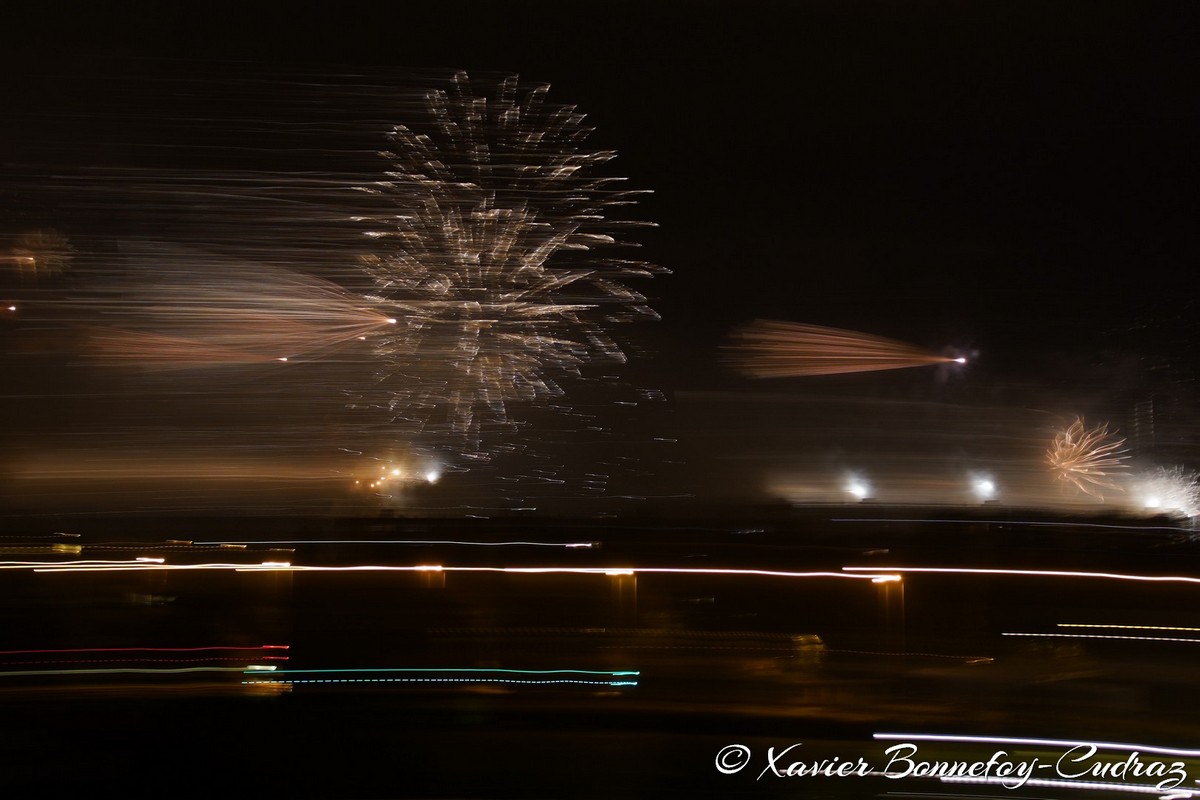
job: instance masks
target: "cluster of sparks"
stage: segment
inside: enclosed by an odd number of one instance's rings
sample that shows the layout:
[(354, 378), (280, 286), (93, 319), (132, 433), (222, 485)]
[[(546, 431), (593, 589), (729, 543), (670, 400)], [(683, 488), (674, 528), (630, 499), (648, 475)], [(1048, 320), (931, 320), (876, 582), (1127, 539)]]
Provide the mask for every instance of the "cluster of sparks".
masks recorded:
[(1072, 424), (1055, 435), (1052, 445), (1046, 455), (1047, 461), (1059, 479), (1072, 485), (1086, 494), (1103, 500), (1103, 491), (1120, 489), (1114, 478), (1128, 466), (1124, 463), (1128, 456), (1122, 448), (1126, 440), (1110, 433), (1107, 422), (1089, 428), (1082, 418), (1076, 418)]
[(855, 373), (965, 362), (965, 358), (939, 355), (916, 345), (864, 333), (806, 324), (764, 320), (758, 320), (735, 332), (732, 356), (734, 364), (749, 376), (760, 378), (780, 378)]
[(1161, 467), (1148, 474), (1142, 476), (1136, 483), (1144, 508), (1169, 513), (1177, 513), (1189, 517), (1200, 515), (1200, 476), (1181, 467), (1165, 468)]
[(604, 220), (609, 209), (634, 203), (637, 191), (620, 190), (617, 178), (595, 177), (593, 171), (616, 155), (610, 151), (588, 151), (582, 145), (589, 132), (575, 108), (546, 103), (546, 85), (524, 91), (513, 77), (502, 81), (492, 97), (476, 95), (465, 74), (457, 73), (448, 88), (426, 95), (427, 128), (397, 126), (392, 131), (386, 179), (360, 188), (388, 202), (389, 212), (363, 218), (378, 249), (360, 262), (375, 284), (373, 300), (400, 323), (372, 340), (381, 368), (377, 382), (393, 420), (425, 434), (455, 439), (466, 452), (484, 452), (489, 434), (515, 426), (507, 406), (514, 402), (538, 402), (563, 395), (562, 379), (580, 376), (585, 364), (624, 362), (622, 351), (604, 331), (609, 324), (654, 317), (643, 296), (624, 285), (625, 279), (647, 277), (658, 271), (645, 262), (595, 255), (595, 249), (624, 245), (610, 231), (648, 224)]

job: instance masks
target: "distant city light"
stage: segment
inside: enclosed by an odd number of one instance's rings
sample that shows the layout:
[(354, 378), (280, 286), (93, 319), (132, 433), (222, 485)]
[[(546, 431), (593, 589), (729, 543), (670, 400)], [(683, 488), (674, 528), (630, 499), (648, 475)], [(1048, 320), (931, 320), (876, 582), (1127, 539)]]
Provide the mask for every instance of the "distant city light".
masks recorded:
[(972, 491), (979, 500), (986, 501), (994, 499), (996, 492), (996, 487), (995, 483), (991, 478), (983, 477), (975, 477), (972, 482)]
[(864, 480), (857, 478), (853, 478), (846, 484), (846, 491), (857, 500), (861, 501), (869, 497), (871, 489), (869, 484)]

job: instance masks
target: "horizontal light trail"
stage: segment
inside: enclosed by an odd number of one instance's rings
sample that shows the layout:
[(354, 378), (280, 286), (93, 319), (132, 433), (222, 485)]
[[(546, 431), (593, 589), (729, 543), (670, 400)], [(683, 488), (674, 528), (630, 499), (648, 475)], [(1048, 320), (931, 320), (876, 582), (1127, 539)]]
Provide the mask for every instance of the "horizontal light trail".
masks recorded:
[(1057, 623), (1058, 627), (1071, 628), (1121, 629), (1134, 630), (1156, 630), (1177, 631), (1200, 632), (1200, 628), (1194, 627), (1185, 627), (1138, 625), (1108, 624), (1062, 623)]
[[(639, 671), (621, 671), (566, 669), (540, 670), (532, 669), (492, 668), (417, 668), (345, 668), (273, 670), (271, 675), (361, 673), (469, 673), (486, 674), (497, 673), (527, 675), (575, 674), (579, 675), (600, 675), (618, 677), (641, 675)], [(254, 670), (245, 670), (248, 674)]]
[(1135, 531), (1154, 531), (1191, 532), (1193, 528), (1181, 526), (1165, 526), (1121, 525), (1100, 523), (1035, 521), (974, 519), (953, 520), (949, 519), (879, 518), (832, 518), (830, 522), (878, 523), (956, 524), (960, 525), (987, 524), (1018, 526), (1041, 527), (1092, 528)]
[[(246, 656), (223, 656), (196, 657), (184, 658), (160, 658), (138, 657), (110, 658), (83, 658), (32, 660), (9, 661), (4, 663), (4, 666), (20, 665), (53, 664), (125, 663), (136, 662), (169, 663), (191, 663), (211, 661), (234, 661), (245, 662)], [(255, 655), (254, 661), (282, 660), (288, 660), (289, 656), (269, 656)]]
[(794, 578), (826, 578), (860, 580), (879, 582), (880, 577), (897, 581), (900, 576), (875, 573), (867, 574), (822, 571), (804, 572), (754, 569), (740, 569), (644, 567), (477, 567), (430, 565), (362, 565), (342, 566), (292, 565), (285, 562), (254, 564), (220, 563), (185, 564), (156, 564), (125, 562), (92, 566), (82, 565), (78, 562), (44, 565), (32, 571), (44, 573), (187, 570), (232, 570), (242, 572), (386, 572), (552, 574), (604, 575), (611, 577), (648, 574), (713, 575)]
[[(279, 670), (270, 673), (270, 677), (243, 681), (247, 685), (380, 683), (490, 683), (524, 685), (587, 685), (613, 687), (620, 686), (636, 686), (640, 670), (611, 671), (574, 669), (550, 669), (546, 670), (499, 668), (335, 668), (317, 669)], [(296, 675), (355, 675), (351, 677), (316, 678), (312, 677), (291, 678)], [(245, 675), (259, 674), (253, 669), (246, 669)], [(602, 676), (609, 680), (597, 680)]]
[(105, 566), (144, 566), (164, 563), (164, 559), (110, 560), (106, 559), (98, 560), (50, 561), (0, 561), (0, 570), (25, 569), (41, 567), (72, 566), (86, 567), (94, 565), (98, 567)]
[[(1061, 788), (1082, 791), (1092, 791), (1155, 794), (1162, 800), (1183, 800), (1197, 796), (1192, 790), (1177, 788), (1169, 789), (1147, 784), (1124, 784), (1073, 780), (1067, 779), (1043, 779), (1029, 778), (1023, 782), (1023, 786), (1032, 787)], [(1013, 782), (1013, 777), (963, 777), (941, 776), (940, 781), (947, 783), (1006, 786)]]
[(1149, 641), (1192, 643), (1200, 644), (1200, 639), (1194, 638), (1160, 637), (1149, 637), (1125, 635), (1081, 634), (1005, 632), (1000, 635), (1015, 637), (1062, 638)]
[(902, 573), (959, 574), (978, 574), (1041, 577), (1060, 577), (1110, 579), (1143, 582), (1170, 582), (1200, 584), (1200, 577), (1184, 576), (1161, 576), (1079, 571), (1003, 569), (981, 568), (890, 566), (847, 566), (842, 569), (852, 573)]
[(362, 683), (469, 683), (473, 684), (488, 683), (527, 685), (586, 685), (612, 687), (637, 686), (637, 681), (604, 681), (573, 679), (534, 680), (530, 679), (484, 678), (426, 678), (403, 677), (399, 678), (360, 678), (338, 679), (294, 679), (241, 681), (245, 685), (331, 684)]
[(295, 540), (227, 540), (194, 542), (195, 545), (235, 545), (318, 544), (353, 545), (370, 544), (387, 545), (445, 545), (490, 547), (519, 546), (546, 547), (571, 549), (582, 548), (592, 548), (596, 546), (596, 542), (573, 542), (569, 543), (524, 541), (489, 542), (445, 540), (320, 540), (299, 539)]
[(1077, 739), (1057, 739), (948, 734), (877, 732), (872, 737), (877, 740), (922, 741), (996, 744), (1005, 745), (1028, 745), (1069, 748), (1079, 746), (1093, 746), (1101, 750), (1134, 751), (1184, 757), (1200, 757), (1200, 749), (1189, 749), (1171, 748), (1154, 745)]
[(168, 668), (108, 668), (86, 669), (42, 670), (0, 671), (0, 677), (12, 677), (58, 675), (134, 674), (173, 674), (197, 672), (234, 672), (243, 673), (247, 670), (242, 666), (232, 667), (218, 667), (209, 666), (203, 667)]
[(0, 651), (0, 656), (11, 655), (69, 653), (106, 653), (129, 652), (187, 652), (210, 651), (236, 651), (270, 649), (290, 649), (290, 645), (263, 645), (259, 646), (212, 646), (190, 647), (141, 647), (45, 649), (12, 650)]

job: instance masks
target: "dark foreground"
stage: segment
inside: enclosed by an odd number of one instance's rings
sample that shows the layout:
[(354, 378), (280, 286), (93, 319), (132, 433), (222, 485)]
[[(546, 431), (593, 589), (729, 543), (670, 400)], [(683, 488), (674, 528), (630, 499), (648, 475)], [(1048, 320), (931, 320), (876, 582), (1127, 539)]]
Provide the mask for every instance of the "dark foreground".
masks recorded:
[[(4, 542), (9, 569), (0, 572), (3, 654), (0, 699), (6, 725), (2, 784), (16, 795), (423, 797), (964, 797), (1157, 796), (1200, 788), (1196, 744), (1197, 554), (1188, 532), (1111, 520), (943, 518), (919, 522), (913, 510), (877, 509), (871, 519), (814, 511), (808, 518), (711, 525), (491, 524), (398, 521), (160, 520), (10, 521)], [(1001, 751), (1009, 762), (1034, 765), (1022, 786), (945, 782), (915, 774), (919, 762), (984, 763)], [(1126, 762), (1125, 772), (1091, 777), (1109, 763)], [(1006, 740), (934, 741), (937, 734)], [(1120, 743), (1090, 753), (1080, 742)], [(927, 572), (961, 567), (1008, 572)], [(1173, 768), (1186, 782), (1153, 773)], [(1142, 775), (1129, 767), (1136, 748)]]

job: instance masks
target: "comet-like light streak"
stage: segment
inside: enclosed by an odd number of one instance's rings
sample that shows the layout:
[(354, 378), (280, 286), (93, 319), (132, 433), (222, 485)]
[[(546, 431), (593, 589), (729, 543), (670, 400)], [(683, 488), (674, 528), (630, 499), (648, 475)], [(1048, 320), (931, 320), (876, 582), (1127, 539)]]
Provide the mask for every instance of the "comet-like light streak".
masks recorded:
[(321, 356), (338, 347), (365, 338), (396, 323), (395, 318), (372, 306), (370, 302), (327, 280), (275, 265), (246, 263), (176, 247), (143, 245), (131, 261), (141, 282), (121, 289), (121, 295), (108, 305), (96, 299), (87, 301), (89, 309), (126, 324), (92, 329), (90, 347), (100, 363), (160, 369), (182, 369), (239, 364), (285, 362), (296, 355)]
[(1046, 454), (1046, 460), (1059, 479), (1074, 486), (1085, 493), (1103, 500), (1103, 491), (1120, 489), (1113, 476), (1128, 467), (1124, 462), (1129, 456), (1121, 447), (1126, 441), (1110, 433), (1107, 422), (1088, 428), (1082, 418), (1076, 418), (1072, 424), (1056, 434)]
[(763, 320), (758, 320), (736, 331), (729, 352), (733, 363), (747, 375), (758, 378), (798, 377), (865, 372), (964, 362), (957, 358), (942, 356), (914, 345), (864, 333), (805, 324)]

